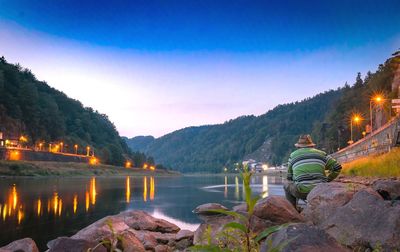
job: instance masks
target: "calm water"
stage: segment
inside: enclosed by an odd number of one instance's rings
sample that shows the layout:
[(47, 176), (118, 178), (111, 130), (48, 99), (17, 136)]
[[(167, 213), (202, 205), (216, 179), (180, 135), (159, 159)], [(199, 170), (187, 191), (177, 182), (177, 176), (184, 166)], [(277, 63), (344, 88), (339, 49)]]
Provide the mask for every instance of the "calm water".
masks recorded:
[[(242, 182), (239, 176), (209, 176), (155, 177), (149, 176), (145, 177), (130, 177), (106, 178), (102, 177), (84, 178), (46, 178), (42, 179), (24, 178), (12, 178), (0, 179), (0, 247), (16, 239), (27, 237), (33, 238), (41, 249), (46, 248), (45, 244), (50, 240), (60, 236), (68, 236), (72, 235), (82, 228), (105, 216), (115, 214), (128, 209), (138, 209), (147, 211), (157, 217), (166, 219), (183, 228), (192, 230), (196, 229), (200, 221), (192, 211), (198, 205), (210, 202), (217, 202), (229, 207), (239, 203), (243, 200)], [(275, 176), (258, 175), (253, 177), (253, 192), (258, 193), (265, 192), (264, 195), (283, 195), (282, 178)]]

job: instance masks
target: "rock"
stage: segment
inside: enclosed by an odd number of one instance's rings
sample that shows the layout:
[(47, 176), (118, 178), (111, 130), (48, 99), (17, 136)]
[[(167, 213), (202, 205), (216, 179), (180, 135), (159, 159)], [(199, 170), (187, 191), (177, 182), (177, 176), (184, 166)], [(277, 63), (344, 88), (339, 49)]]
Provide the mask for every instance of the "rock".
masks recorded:
[(97, 241), (104, 238), (109, 237), (113, 234), (111, 233), (110, 224), (115, 233), (120, 233), (125, 230), (129, 229), (129, 225), (125, 224), (124, 219), (119, 215), (114, 216), (109, 216), (99, 220), (81, 230), (70, 238), (76, 239), (80, 239), (92, 241)]
[(0, 248), (0, 250), (2, 250), (12, 252), (17, 251), (22, 252), (20, 251), (27, 252), (39, 252), (39, 251), (35, 242), (30, 238), (26, 238), (18, 240), (12, 242), (7, 245)]
[(334, 182), (318, 184), (307, 196), (307, 205), (302, 213), (306, 220), (316, 224), (320, 223), (336, 212), (337, 208), (344, 205), (350, 201), (355, 193), (362, 188), (365, 188), (365, 186), (358, 184), (347, 184)]
[[(216, 234), (217, 234), (222, 231), (224, 225), (235, 220), (232, 216), (219, 215), (221, 216), (214, 216), (213, 218), (209, 218), (205, 223), (200, 224), (200, 225), (194, 233), (194, 238), (193, 242), (195, 245), (206, 244), (207, 244), (207, 238), (208, 240), (209, 236), (214, 244), (216, 241)], [(210, 232), (206, 231), (209, 230)]]
[(175, 250), (182, 251), (183, 251), (193, 245), (193, 240), (191, 239), (183, 239), (179, 241), (175, 244)]
[[(48, 252), (57, 252), (61, 251), (76, 252), (86, 251), (91, 248), (95, 248), (98, 244), (98, 242), (93, 241), (89, 241), (81, 239), (74, 239), (67, 237), (60, 237), (47, 243), (48, 248), (49, 248)], [(93, 251), (96, 252), (105, 252), (107, 251), (105, 247), (101, 246), (99, 246)]]
[(292, 204), (283, 197), (279, 196), (268, 196), (258, 202), (254, 208), (254, 215), (262, 219), (270, 221), (276, 224), (282, 224), (290, 222), (302, 222), (303, 218), (292, 205)]
[(247, 215), (247, 205), (246, 203), (242, 203), (242, 204), (237, 205), (232, 208), (232, 210), (238, 213), (242, 214)]
[(125, 223), (130, 227), (137, 230), (145, 230), (166, 233), (176, 233), (181, 229), (177, 226), (167, 221), (160, 219), (155, 218), (147, 213), (143, 211), (133, 210), (135, 211), (130, 211), (119, 214), (124, 217)]
[(157, 245), (155, 248), (155, 252), (168, 252), (172, 251), (172, 249), (166, 245)]
[(194, 235), (194, 232), (193, 232), (189, 230), (180, 230), (176, 235), (176, 241), (178, 241), (184, 239), (193, 239)]
[(158, 243), (155, 237), (150, 232), (146, 231), (130, 230), (130, 232), (134, 233), (135, 237), (137, 237), (143, 245), (146, 250), (154, 250)]
[(400, 206), (392, 206), (391, 202), (383, 200), (380, 195), (370, 188), (359, 190), (348, 203), (340, 207), (336, 208), (336, 212), (320, 223), (319, 226), (332, 236), (339, 242), (345, 245), (355, 248), (359, 247), (373, 249), (381, 248), (384, 251), (393, 251), (400, 248)]
[(392, 179), (393, 180), (385, 179), (386, 180), (381, 179), (376, 181), (372, 184), (372, 188), (376, 191), (386, 200), (400, 200), (400, 181)]
[(267, 241), (263, 242), (261, 246), (261, 252), (269, 251), (273, 248), (278, 246), (284, 244), (289, 241), (289, 243), (284, 246), (282, 250), (278, 251), (286, 252), (290, 252), (294, 251), (299, 252), (318, 252), (322, 251), (327, 252), (339, 252), (350, 251), (342, 246), (330, 236), (322, 230), (321, 230), (314, 226), (307, 224), (301, 223), (296, 224), (292, 224), (272, 234), (270, 238), (272, 242), (272, 247), (270, 247)]
[(262, 219), (254, 215), (250, 217), (250, 228), (252, 232), (257, 233), (261, 232), (267, 228), (272, 226), (276, 226), (277, 224), (269, 220)]
[(122, 249), (122, 251), (127, 252), (145, 252), (145, 248), (143, 244), (141, 242), (132, 232), (128, 231), (124, 231), (121, 235), (122, 241), (121, 239), (120, 245)]
[(216, 203), (208, 203), (200, 205), (193, 210), (193, 211), (195, 214), (204, 215), (218, 215), (218, 213), (211, 212), (210, 210), (227, 210), (229, 209), (220, 204)]

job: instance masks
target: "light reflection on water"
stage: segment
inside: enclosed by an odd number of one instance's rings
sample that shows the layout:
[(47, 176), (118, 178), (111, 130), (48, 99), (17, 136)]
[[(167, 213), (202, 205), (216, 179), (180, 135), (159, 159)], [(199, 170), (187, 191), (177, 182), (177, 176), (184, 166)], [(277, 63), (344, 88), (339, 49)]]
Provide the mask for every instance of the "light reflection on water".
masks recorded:
[[(200, 222), (191, 211), (198, 205), (210, 202), (217, 202), (229, 207), (243, 201), (243, 188), (240, 176), (230, 176), (156, 177), (152, 176), (136, 177), (121, 177), (107, 178), (103, 177), (81, 178), (45, 178), (41, 179), (25, 178), (0, 178), (0, 246), (20, 238), (31, 237), (38, 243), (40, 250), (44, 250), (46, 242), (59, 236), (72, 235), (80, 229), (105, 216), (115, 214), (128, 209), (138, 209), (148, 211), (157, 217), (169, 220), (182, 228), (194, 230)], [(282, 194), (282, 178), (262, 176), (253, 176), (252, 181), (253, 191), (258, 194), (265, 192), (264, 196), (271, 194)]]

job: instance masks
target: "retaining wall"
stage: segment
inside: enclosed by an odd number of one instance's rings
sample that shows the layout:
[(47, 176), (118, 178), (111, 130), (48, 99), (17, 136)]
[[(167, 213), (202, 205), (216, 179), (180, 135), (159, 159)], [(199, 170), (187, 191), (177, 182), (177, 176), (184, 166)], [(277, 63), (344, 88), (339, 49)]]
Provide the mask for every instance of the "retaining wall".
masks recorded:
[(347, 147), (339, 151), (332, 154), (331, 155), (340, 162), (343, 163), (355, 160), (364, 157), (377, 154), (382, 154), (390, 151), (393, 147), (400, 146), (400, 117), (395, 118), (371, 134)]
[(57, 153), (53, 153), (42, 151), (36, 151), (28, 149), (18, 149), (0, 148), (0, 160), (14, 160), (37, 161), (44, 161), (67, 162), (78, 162), (85, 163), (89, 162), (90, 157), (85, 156), (81, 155), (77, 155)]

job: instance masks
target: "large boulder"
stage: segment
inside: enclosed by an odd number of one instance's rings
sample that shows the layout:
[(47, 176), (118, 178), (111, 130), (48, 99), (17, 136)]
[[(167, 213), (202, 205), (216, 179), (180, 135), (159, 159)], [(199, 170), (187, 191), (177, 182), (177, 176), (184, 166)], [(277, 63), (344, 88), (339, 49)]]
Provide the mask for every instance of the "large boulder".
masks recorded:
[(301, 223), (296, 224), (292, 224), (288, 226), (283, 228), (270, 236), (266, 241), (262, 243), (261, 248), (261, 252), (271, 251), (272, 249), (282, 245), (284, 248), (278, 251), (285, 252), (318, 252), (322, 251), (327, 252), (339, 252), (350, 251), (342, 246), (330, 236), (325, 232), (312, 225)]
[(145, 248), (143, 244), (141, 242), (132, 232), (128, 231), (125, 231), (120, 234), (121, 238), (120, 244), (119, 245), (124, 252), (145, 252)]
[(111, 236), (112, 232), (111, 227), (115, 233), (120, 233), (125, 230), (129, 229), (129, 226), (125, 222), (123, 217), (119, 215), (114, 216), (109, 216), (99, 220), (81, 230), (70, 238), (76, 239), (80, 239), (92, 241), (97, 241)]
[(156, 218), (143, 211), (136, 210), (134, 211), (130, 211), (122, 213), (119, 216), (123, 217), (126, 224), (131, 228), (138, 230), (145, 230), (164, 233), (177, 233), (180, 229), (179, 227), (165, 220)]
[(254, 208), (254, 215), (262, 219), (267, 220), (277, 225), (286, 223), (291, 222), (302, 222), (303, 218), (297, 211), (290, 202), (283, 197), (279, 196), (269, 196), (257, 202)]
[(202, 245), (207, 244), (207, 240), (210, 239), (214, 243), (218, 243), (217, 239), (216, 234), (220, 233), (223, 229), (224, 225), (235, 220), (235, 218), (231, 216), (227, 216), (223, 215), (224, 216), (216, 216), (212, 218), (208, 218), (208, 220), (204, 223), (200, 224), (200, 225), (196, 230), (194, 233), (194, 237), (193, 242), (195, 245), (204, 244)]
[(101, 246), (102, 245), (98, 246), (98, 242), (93, 241), (89, 241), (81, 239), (74, 239), (67, 237), (60, 237), (47, 243), (48, 248), (49, 248), (48, 252), (58, 252), (62, 251), (75, 252), (87, 251), (89, 249), (93, 249), (95, 248), (94, 252), (105, 252), (107, 251), (105, 247)]
[(378, 192), (385, 200), (400, 200), (400, 180), (392, 179), (384, 179), (386, 180), (381, 179), (376, 181), (372, 184), (372, 188)]
[(25, 238), (23, 239), (22, 239), (14, 241), (7, 245), (0, 248), (0, 251), (9, 252), (19, 251), (28, 252), (39, 252), (39, 251), (35, 242), (30, 238)]
[(400, 248), (400, 205), (394, 205), (389, 201), (385, 201), (380, 195), (370, 188), (358, 191), (349, 202), (341, 207), (337, 207), (335, 212), (322, 221), (319, 226), (341, 243), (354, 248), (373, 249), (380, 248), (386, 251), (394, 251)]
[(360, 184), (330, 182), (332, 183), (323, 183), (318, 185), (308, 194), (307, 199), (307, 205), (302, 213), (306, 220), (311, 222), (315, 224), (319, 224), (337, 211), (337, 208), (344, 205), (350, 201), (355, 193), (361, 189), (366, 187)]

